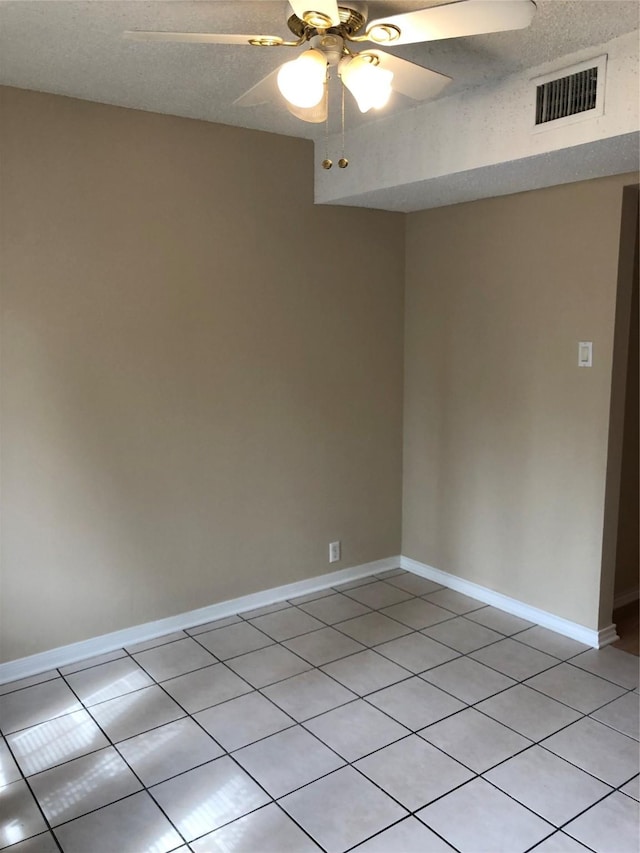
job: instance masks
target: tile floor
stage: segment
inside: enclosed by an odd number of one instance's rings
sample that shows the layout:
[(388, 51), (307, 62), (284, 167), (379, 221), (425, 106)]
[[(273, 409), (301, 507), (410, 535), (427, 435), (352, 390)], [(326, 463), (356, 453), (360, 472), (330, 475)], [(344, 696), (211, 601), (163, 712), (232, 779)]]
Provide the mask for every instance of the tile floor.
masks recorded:
[(177, 851), (229, 853), (338, 853), (354, 849), (362, 853), (519, 853), (638, 852), (638, 658), (611, 647), (596, 651), (412, 574), (393, 571), (146, 642), (0, 688), (0, 847), (15, 853), (163, 853)]

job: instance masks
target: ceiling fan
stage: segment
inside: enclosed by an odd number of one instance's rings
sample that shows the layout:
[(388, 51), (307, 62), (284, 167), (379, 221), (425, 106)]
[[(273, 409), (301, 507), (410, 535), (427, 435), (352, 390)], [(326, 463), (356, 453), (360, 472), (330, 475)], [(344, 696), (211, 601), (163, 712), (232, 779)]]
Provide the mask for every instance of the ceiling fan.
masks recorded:
[[(393, 46), (524, 28), (530, 24), (536, 9), (534, 0), (459, 0), (374, 20), (367, 20), (366, 4), (349, 0), (342, 0), (346, 5), (339, 5), (337, 0), (289, 0), (293, 13), (286, 23), (295, 38), (289, 41), (275, 35), (136, 31), (124, 32), (126, 38), (138, 41), (174, 42), (298, 48), (306, 46), (295, 59), (279, 67), (233, 102), (242, 106), (254, 106), (273, 99), (276, 82), (290, 112), (304, 121), (323, 122), (327, 115), (327, 83), (330, 69), (335, 69), (344, 87), (349, 90), (362, 112), (384, 107), (393, 90), (418, 101), (434, 97), (451, 81), (449, 77), (376, 48), (378, 44)], [(359, 50), (360, 45), (368, 42), (375, 46)]]

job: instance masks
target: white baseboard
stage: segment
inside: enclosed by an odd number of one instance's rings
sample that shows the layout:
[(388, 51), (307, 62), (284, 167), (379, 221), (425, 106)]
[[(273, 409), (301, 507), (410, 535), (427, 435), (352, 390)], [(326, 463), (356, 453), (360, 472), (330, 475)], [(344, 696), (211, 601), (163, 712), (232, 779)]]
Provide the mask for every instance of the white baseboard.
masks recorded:
[(410, 558), (402, 556), (400, 564), (402, 568), (464, 594), (553, 631), (595, 648), (600, 648), (618, 639), (614, 624), (598, 631), (560, 617), (494, 591), (470, 581), (440, 570)]
[(614, 609), (627, 605), (640, 599), (640, 589), (636, 587), (636, 588), (629, 589), (619, 594), (614, 597)]
[(483, 602), (595, 648), (602, 648), (618, 639), (614, 624), (598, 631), (583, 626), (410, 558), (396, 556), (340, 570), (230, 600), (75, 643), (12, 661), (0, 664), (0, 684), (17, 680), (166, 634), (327, 588), (398, 567), (439, 583)]
[(377, 573), (399, 567), (401, 557), (395, 556), (340, 570), (211, 605), (184, 613), (124, 629), (12, 661), (0, 664), (0, 684), (17, 680), (98, 655), (173, 632), (239, 613), (300, 596)]
[(596, 648), (601, 648), (614, 642), (619, 639), (616, 629), (616, 624), (612, 624), (598, 631), (598, 643)]

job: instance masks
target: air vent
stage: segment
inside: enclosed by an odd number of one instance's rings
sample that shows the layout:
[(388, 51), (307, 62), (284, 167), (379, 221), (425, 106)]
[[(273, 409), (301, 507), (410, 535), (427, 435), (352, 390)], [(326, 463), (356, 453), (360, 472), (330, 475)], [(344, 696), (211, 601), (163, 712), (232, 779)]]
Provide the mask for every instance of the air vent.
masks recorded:
[(536, 130), (554, 127), (558, 125), (595, 117), (603, 114), (604, 98), (604, 81), (606, 69), (606, 55), (567, 69), (533, 80), (536, 85), (535, 96), (535, 124)]
[(536, 104), (536, 126), (541, 124), (594, 109), (596, 104), (598, 77), (598, 66), (545, 83), (537, 87)]

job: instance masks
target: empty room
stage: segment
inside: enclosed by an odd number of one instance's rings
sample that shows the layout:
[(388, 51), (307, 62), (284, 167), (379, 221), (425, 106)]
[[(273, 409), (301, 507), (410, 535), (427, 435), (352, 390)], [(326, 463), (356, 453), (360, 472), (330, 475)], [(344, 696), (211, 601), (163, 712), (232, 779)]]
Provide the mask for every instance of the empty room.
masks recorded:
[(0, 0), (0, 851), (29, 853), (637, 853), (639, 844), (638, 303), (640, 125), (639, 2), (624, 0)]

